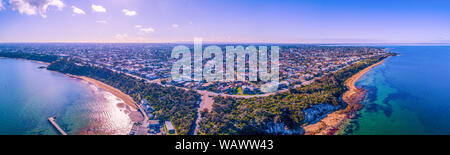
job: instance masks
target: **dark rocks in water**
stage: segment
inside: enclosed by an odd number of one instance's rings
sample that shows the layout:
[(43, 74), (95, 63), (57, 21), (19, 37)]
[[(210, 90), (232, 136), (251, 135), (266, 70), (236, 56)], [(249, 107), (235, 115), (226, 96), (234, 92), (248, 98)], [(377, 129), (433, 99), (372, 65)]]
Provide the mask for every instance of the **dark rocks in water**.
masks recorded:
[(46, 69), (48, 67), (44, 66), (41, 66), (37, 68), (41, 69)]

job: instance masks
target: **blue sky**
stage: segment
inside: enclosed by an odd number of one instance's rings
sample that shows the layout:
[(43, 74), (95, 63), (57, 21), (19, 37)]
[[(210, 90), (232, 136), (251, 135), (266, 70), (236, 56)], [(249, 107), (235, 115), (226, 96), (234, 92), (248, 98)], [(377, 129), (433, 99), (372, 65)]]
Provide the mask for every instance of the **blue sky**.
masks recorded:
[(183, 42), (187, 41), (192, 42), (194, 37), (201, 37), (206, 42), (240, 42), (305, 43), (429, 43), (433, 42), (450, 43), (450, 1), (442, 0), (350, 0), (0, 0), (0, 42)]

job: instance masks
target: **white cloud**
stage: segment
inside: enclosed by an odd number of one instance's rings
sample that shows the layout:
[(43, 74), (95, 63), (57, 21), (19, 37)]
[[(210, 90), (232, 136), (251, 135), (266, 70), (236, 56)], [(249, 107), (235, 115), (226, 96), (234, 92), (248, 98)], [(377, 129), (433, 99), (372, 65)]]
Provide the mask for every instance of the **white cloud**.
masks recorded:
[(95, 22), (105, 24), (108, 22), (105, 20), (98, 20)]
[(141, 33), (138, 34), (143, 35), (145, 33), (150, 33), (155, 32), (155, 29), (151, 28), (153, 27), (148, 27), (146, 28), (141, 25), (135, 25), (135, 28), (139, 30)]
[(172, 24), (172, 26), (171, 24), (172, 28), (178, 28), (180, 26), (176, 24)]
[(83, 10), (74, 6), (73, 7), (72, 5), (73, 13), (78, 14), (83, 14), (84, 16), (85, 12)]
[(29, 15), (35, 15), (38, 13), (44, 18), (46, 18), (46, 12), (49, 6), (56, 7), (61, 12), (65, 5), (64, 4), (62, 1), (63, 0), (9, 0), (10, 6), (11, 6), (13, 10), (17, 10), (19, 13)]
[(133, 16), (137, 15), (137, 12), (135, 11), (124, 9), (121, 11), (127, 16)]
[(150, 33), (155, 31), (153, 28), (149, 27), (147, 28), (140, 28), (139, 30), (145, 33)]
[(93, 11), (95, 12), (104, 13), (106, 12), (106, 10), (103, 6), (99, 5), (92, 4), (91, 6)]
[(0, 0), (0, 11), (4, 9), (3, 2), (4, 1)]
[(119, 40), (124, 40), (128, 38), (128, 35), (126, 34), (117, 34), (116, 33), (115, 38)]

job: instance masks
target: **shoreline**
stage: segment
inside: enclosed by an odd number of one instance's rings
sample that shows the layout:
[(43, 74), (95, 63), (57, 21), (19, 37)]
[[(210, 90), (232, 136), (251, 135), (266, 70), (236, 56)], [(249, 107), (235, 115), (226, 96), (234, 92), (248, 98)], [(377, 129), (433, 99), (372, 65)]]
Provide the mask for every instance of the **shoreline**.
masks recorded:
[[(67, 77), (74, 80), (79, 80), (79, 82), (82, 82), (89, 85), (92, 85), (98, 89), (100, 89), (111, 94), (122, 101), (116, 105), (113, 105), (123, 110), (120, 110), (125, 113), (128, 117), (130, 119), (131, 123), (135, 123), (140, 121), (143, 120), (141, 113), (137, 111), (137, 104), (133, 99), (132, 97), (122, 92), (118, 89), (97, 80), (88, 77), (62, 73), (60, 72), (44, 69), (47, 71), (56, 73)], [(0, 57), (0, 61), (2, 59), (9, 59), (23, 61), (28, 61), (34, 63), (41, 64), (47, 66), (51, 64), (49, 63), (39, 61), (20, 58), (16, 58)], [(88, 130), (89, 129), (83, 129), (79, 131), (78, 135), (88, 135), (90, 134)], [(105, 133), (101, 133), (99, 134), (103, 134)]]
[(29, 61), (42, 64), (49, 65), (51, 64), (46, 62), (40, 61), (27, 59), (21, 58), (14, 58), (4, 57), (0, 57), (0, 59), (13, 59), (20, 60)]
[(69, 74), (64, 74), (70, 77), (82, 80), (94, 85), (110, 93), (119, 98), (125, 102), (125, 104), (129, 106), (135, 110), (137, 109), (136, 104), (136, 103), (130, 96), (111, 86), (99, 81), (88, 77), (82, 76), (73, 75)]
[(345, 85), (349, 90), (344, 93), (342, 97), (342, 100), (347, 103), (346, 108), (331, 113), (317, 123), (313, 124), (306, 125), (304, 128), (305, 132), (305, 135), (334, 135), (338, 131), (339, 131), (343, 124), (352, 118), (353, 118), (355, 113), (363, 108), (363, 106), (361, 103), (364, 98), (366, 93), (365, 89), (356, 88), (355, 84), (359, 79), (373, 68), (383, 63), (388, 57), (368, 67), (367, 67), (355, 74), (345, 81)]
[[(87, 77), (83, 76), (79, 76), (70, 74), (66, 74), (54, 71), (49, 70), (47, 71), (63, 74), (69, 77), (85, 81), (90, 84), (92, 84), (110, 93), (124, 101), (126, 105), (130, 106), (133, 110), (137, 110), (136, 102), (128, 95), (113, 87), (97, 80)], [(48, 63), (40, 61), (26, 59), (20, 58), (16, 58), (0, 57), (0, 59), (13, 59), (27, 61), (48, 65), (50, 65), (50, 63)]]
[(116, 105), (114, 106), (118, 106), (120, 108), (124, 108), (125, 110), (125, 115), (126, 113), (131, 121), (131, 122), (135, 123), (144, 120), (143, 116), (141, 114), (138, 110), (137, 104), (133, 99), (132, 97), (122, 92), (116, 88), (113, 87), (102, 82), (88, 77), (69, 74), (63, 74), (69, 77), (83, 81), (93, 85), (105, 91), (110, 93), (114, 96), (122, 100), (123, 102)]

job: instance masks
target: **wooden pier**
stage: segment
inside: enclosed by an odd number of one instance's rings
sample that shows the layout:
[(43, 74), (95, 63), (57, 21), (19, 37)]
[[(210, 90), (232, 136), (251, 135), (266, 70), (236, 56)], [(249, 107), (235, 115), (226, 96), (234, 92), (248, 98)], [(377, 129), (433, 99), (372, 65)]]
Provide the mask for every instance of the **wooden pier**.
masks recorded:
[(49, 117), (48, 119), (50, 122), (57, 130), (61, 135), (67, 135), (67, 133), (56, 123), (55, 118), (57, 117)]

